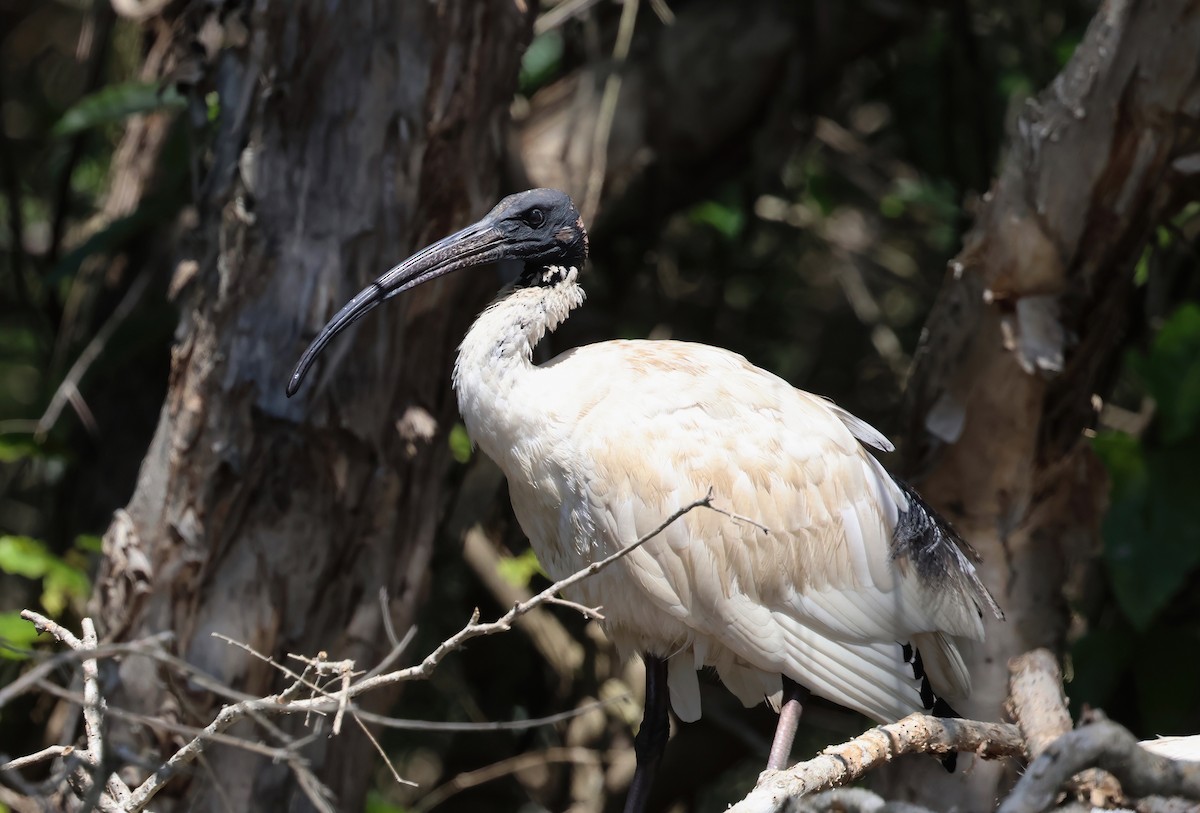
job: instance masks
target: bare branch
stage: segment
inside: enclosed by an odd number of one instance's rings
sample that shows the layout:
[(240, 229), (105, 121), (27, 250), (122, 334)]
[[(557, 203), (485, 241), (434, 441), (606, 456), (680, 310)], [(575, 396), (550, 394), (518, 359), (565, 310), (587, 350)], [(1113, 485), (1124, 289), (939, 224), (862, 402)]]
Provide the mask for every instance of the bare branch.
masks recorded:
[(792, 800), (805, 795), (855, 781), (871, 769), (890, 761), (900, 754), (911, 753), (945, 754), (955, 752), (973, 752), (986, 759), (1020, 756), (1024, 751), (1024, 743), (1016, 726), (956, 719), (945, 719), (915, 713), (896, 723), (876, 727), (846, 743), (827, 748), (820, 756), (782, 771), (762, 773), (755, 789), (744, 799), (731, 808), (729, 813), (782, 813)]
[(1116, 776), (1124, 791), (1131, 796), (1177, 796), (1200, 801), (1200, 764), (1173, 760), (1149, 752), (1140, 746), (1131, 733), (1118, 724), (1103, 720), (1069, 732), (1047, 747), (1039, 758), (1033, 762), (1000, 808), (998, 813), (1022, 813), (1045, 810), (1053, 805), (1060, 789), (1071, 777), (1089, 767), (1100, 767)]
[(69, 745), (51, 745), (35, 753), (14, 759), (0, 766), (0, 772), (14, 770), (49, 759), (67, 756), (74, 752), (74, 747)]
[[(544, 603), (558, 600), (556, 594), (591, 576), (637, 549), (695, 507), (711, 507), (712, 491), (675, 512), (652, 531), (611, 555), (556, 583), (531, 598), (518, 602), (496, 621), (480, 624), (477, 610), (464, 628), (441, 644), (417, 666), (384, 674), (370, 674), (360, 679), (352, 660), (328, 661), (324, 652), (313, 658), (291, 655), (306, 664), (300, 674), (243, 643), (218, 634), (214, 635), (271, 665), (293, 681), (278, 695), (244, 699), (223, 707), (210, 724), (199, 730), (113, 708), (108, 714), (192, 737), (132, 792), (113, 774), (97, 802), (102, 809), (119, 809), (131, 813), (141, 811), (176, 773), (201, 756), (208, 743), (218, 742), (255, 751), (287, 763), (295, 772), (304, 791), (318, 810), (330, 809), (328, 792), (309, 770), (294, 740), (285, 748), (270, 748), (222, 733), (244, 718), (262, 722), (263, 713), (335, 713), (333, 733), (338, 734), (343, 717), (349, 712), (382, 755), (382, 749), (366, 727), (365, 721), (394, 727), (429, 728), (437, 724), (394, 720), (360, 711), (350, 700), (372, 689), (404, 681), (428, 677), (444, 657), (473, 638), (507, 631), (516, 619)], [(26, 610), (22, 615), (73, 649), (89, 653), (83, 660), (85, 686), (83, 699), (39, 678), (38, 684), (44, 691), (82, 703), (89, 751), (73, 753), (91, 765), (102, 765), (104, 700), (99, 694), (95, 630), (89, 618), (83, 621), (84, 637), (82, 641), (56, 622)], [(579, 715), (591, 707), (548, 718), (508, 723), (472, 724), (471, 730), (497, 730), (527, 728)], [(137, 653), (163, 660), (178, 668), (193, 669), (167, 654), (151, 650)], [(72, 752), (60, 750), (54, 753), (45, 752), (15, 761), (17, 766)], [(384, 662), (395, 659), (411, 639), (412, 631), (403, 640), (396, 643)], [(339, 688), (332, 693), (319, 683), (331, 676)], [(286, 736), (269, 724), (265, 728), (278, 739)], [(306, 687), (313, 694), (307, 699), (294, 699)], [(392, 772), (398, 782), (405, 782), (392, 767)], [(225, 689), (225, 695), (238, 693)]]
[(1034, 760), (1052, 743), (1073, 728), (1062, 686), (1062, 675), (1055, 657), (1048, 649), (1040, 648), (1011, 659), (1008, 666), (1011, 674), (1009, 712), (1021, 731), (1027, 745), (1027, 756)]
[[(82, 640), (56, 622), (33, 611), (23, 610), (20, 617), (34, 624), (38, 630), (48, 632), (77, 653), (87, 653), (81, 662), (84, 682), (83, 709), (87, 750), (71, 749), (62, 751), (58, 756), (70, 755), (82, 764), (93, 768), (91, 772), (80, 770), (73, 773), (72, 778), (76, 788), (92, 801), (89, 806), (97, 806), (102, 810), (119, 809), (129, 797), (129, 789), (117, 775), (106, 770), (104, 759), (104, 732), (103, 728), (104, 702), (99, 690), (97, 659), (94, 655), (98, 641), (92, 618), (82, 618)], [(45, 749), (38, 754), (41, 759), (51, 756)]]
[(460, 631), (443, 642), (418, 665), (360, 681), (351, 688), (349, 694), (353, 697), (381, 686), (428, 677), (446, 655), (460, 648), (469, 640), (506, 631), (511, 628), (515, 619), (546, 602), (560, 592), (584, 580), (628, 555), (656, 536), (684, 515), (698, 507), (711, 507), (713, 496), (711, 488), (707, 495), (681, 507), (650, 532), (607, 557), (553, 584), (529, 600), (515, 604), (513, 608), (494, 622), (479, 623), (479, 613), (477, 609), (469, 622)]

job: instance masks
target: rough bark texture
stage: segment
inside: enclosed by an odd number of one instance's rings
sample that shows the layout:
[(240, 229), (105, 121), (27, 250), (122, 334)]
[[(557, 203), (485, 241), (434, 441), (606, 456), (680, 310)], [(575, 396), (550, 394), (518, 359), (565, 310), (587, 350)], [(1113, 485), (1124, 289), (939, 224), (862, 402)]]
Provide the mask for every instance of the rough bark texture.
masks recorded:
[[(908, 464), (923, 492), (984, 556), (983, 575), (1008, 615), (1007, 623), (989, 623), (988, 640), (968, 658), (976, 693), (960, 712), (976, 719), (999, 719), (1006, 689), (1004, 665), (1009, 658), (1041, 645), (1061, 653), (1069, 620), (1064, 588), (1078, 561), (1096, 548), (1107, 479), (1082, 433), (1094, 420), (1093, 394), (1105, 394), (1121, 348), (1126, 319), (1136, 306), (1132, 270), (1150, 231), (1195, 190), (1194, 157), (1200, 146), (1200, 6), (1194, 0), (1157, 3), (1109, 2), (1102, 4), (1076, 54), (1052, 84), (1022, 113), (999, 178), (986, 198), (929, 320), (910, 386), (912, 405)], [(918, 799), (941, 809), (987, 809), (1005, 781), (997, 767), (977, 765), (953, 795), (914, 765), (894, 773), (890, 795)]]
[[(109, 529), (94, 605), (108, 640), (173, 629), (180, 653), (198, 667), (240, 690), (261, 695), (279, 687), (274, 670), (212, 637), (217, 631), (270, 654), (327, 652), (370, 665), (385, 649), (377, 591), (387, 587), (396, 628), (409, 626), (421, 592), (443, 495), (446, 429), (455, 411), (446, 378), (458, 338), (495, 283), (487, 274), (428, 285), (338, 342), (297, 399), (286, 401), (282, 388), (305, 341), (343, 301), (416, 247), (482, 213), (497, 199), (502, 133), (531, 16), (524, 3), (330, 3), (261, 0), (249, 8), (212, 12), (208, 3), (187, 4), (157, 28), (182, 53), (205, 55), (194, 64), (177, 60), (172, 78), (219, 92), (221, 111), (197, 205), (199, 225), (191, 235), (173, 288), (182, 289), (183, 310), (166, 403), (131, 502)], [(236, 750), (216, 749), (195, 781), (178, 780), (178, 809), (285, 809), (307, 805), (286, 768)], [(124, 662), (112, 703), (192, 724), (211, 720), (216, 699), (187, 685), (167, 685), (140, 660)], [(373, 764), (368, 741), (354, 730), (336, 739), (318, 738), (305, 751), (338, 798), (338, 809), (359, 809)], [(114, 731), (114, 738), (139, 748), (147, 744), (136, 731)]]

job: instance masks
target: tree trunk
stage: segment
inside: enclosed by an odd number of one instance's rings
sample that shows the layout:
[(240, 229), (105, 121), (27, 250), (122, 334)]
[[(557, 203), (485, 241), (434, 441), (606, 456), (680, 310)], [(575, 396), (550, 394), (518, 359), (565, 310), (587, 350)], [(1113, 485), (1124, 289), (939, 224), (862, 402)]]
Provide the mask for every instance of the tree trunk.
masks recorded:
[[(212, 636), (220, 632), (281, 661), (288, 652), (328, 654), (369, 666), (387, 649), (378, 595), (386, 587), (394, 626), (408, 628), (420, 598), (444, 494), (445, 432), (455, 413), (446, 375), (465, 325), (495, 286), (490, 274), (451, 279), (423, 287), (339, 342), (296, 399), (286, 400), (283, 388), (305, 342), (342, 302), (413, 249), (485, 212), (498, 196), (501, 137), (531, 19), (526, 4), (470, 2), (338, 4), (260, 0), (247, 9), (211, 11), (212, 4), (193, 2), (150, 24), (182, 56), (164, 65), (161, 76), (219, 94), (220, 109), (208, 158), (197, 201), (198, 227), (185, 237), (175, 281), (184, 301), (167, 398), (133, 498), (104, 536), (105, 559), (93, 604), (105, 638), (126, 641), (166, 629), (175, 633), (178, 652), (196, 668), (245, 693), (266, 694), (281, 687), (275, 669)], [(283, 810), (307, 804), (288, 768), (242, 751), (215, 747), (192, 777), (170, 787), (180, 809)], [(111, 704), (201, 727), (211, 719), (220, 700), (194, 685), (163, 680), (142, 658), (124, 660)], [(343, 810), (360, 809), (373, 766), (368, 740), (352, 727), (336, 740), (318, 736), (304, 752)], [(113, 740), (143, 750), (145, 732), (113, 730)]]
[[(1194, 2), (1143, 4), (1115, 0), (1101, 5), (1075, 55), (1057, 78), (1021, 115), (1000, 176), (985, 200), (928, 321), (910, 385), (911, 408), (907, 464), (924, 494), (983, 555), (983, 575), (1007, 614), (1006, 622), (988, 623), (988, 640), (968, 657), (976, 694), (960, 713), (979, 719), (1000, 719), (1007, 690), (1007, 660), (1039, 645), (1063, 652), (1069, 620), (1067, 582), (1097, 547), (1108, 482), (1083, 433), (1095, 420), (1094, 394), (1106, 395), (1121, 352), (1127, 318), (1137, 307), (1132, 270), (1152, 229), (1176, 211), (1195, 182), (1194, 157), (1200, 148), (1200, 15)], [(1004, 766), (977, 764), (952, 792), (944, 782), (929, 783), (923, 766), (907, 764), (893, 773), (888, 797), (916, 799), (938, 809), (988, 810), (1002, 790)]]

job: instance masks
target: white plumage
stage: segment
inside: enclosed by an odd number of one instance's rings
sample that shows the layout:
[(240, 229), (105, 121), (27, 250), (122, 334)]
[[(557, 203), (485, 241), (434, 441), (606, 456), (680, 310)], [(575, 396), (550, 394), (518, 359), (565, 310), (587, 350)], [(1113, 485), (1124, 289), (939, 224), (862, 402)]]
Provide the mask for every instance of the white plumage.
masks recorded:
[[(587, 253), (587, 237), (578, 212), (564, 193), (542, 189), (508, 197), (479, 222), (418, 252), (364, 289), (334, 316), (301, 357), (286, 391), (293, 396), (318, 354), (333, 336), (386, 299), (446, 273), (506, 258), (524, 263), (519, 281), (476, 320), (461, 346), (453, 375), (459, 406), (470, 436), (505, 471), (516, 515), (550, 576), (563, 579), (649, 533), (679, 508), (710, 492), (724, 513), (694, 509), (636, 551), (574, 587), (572, 600), (603, 609), (606, 630), (622, 653), (647, 657), (647, 715), (636, 742), (639, 763), (625, 809), (643, 812), (668, 731), (664, 680), (672, 707), (685, 722), (701, 717), (697, 671), (711, 666), (746, 706), (768, 699), (778, 707), (785, 677), (817, 694), (884, 722), (968, 696), (971, 682), (958, 648), (964, 640), (983, 638), (982, 608), (1000, 614), (952, 530), (910, 489), (893, 479), (867, 450), (892, 448), (876, 430), (830, 402), (806, 393), (724, 349), (675, 341), (613, 341), (574, 349), (538, 366), (532, 362), (534, 347), (585, 299), (577, 278)], [(784, 764), (800, 706), (792, 683), (769, 764)]]
[(468, 433), (506, 474), (516, 516), (551, 578), (563, 578), (649, 532), (675, 510), (713, 489), (716, 504), (769, 530), (712, 511), (692, 511), (636, 552), (579, 585), (571, 599), (590, 606), (603, 605), (605, 629), (623, 654), (649, 652), (668, 658), (671, 704), (681, 720), (696, 720), (701, 714), (696, 670), (714, 666), (724, 684), (748, 706), (779, 695), (783, 673), (817, 693), (883, 722), (930, 707), (901, 645), (916, 645), (936, 694), (951, 702), (969, 695), (970, 682), (955, 639), (982, 639), (980, 606), (989, 602), (969, 560), (953, 548), (963, 578), (930, 579), (892, 552), (898, 517), (910, 509), (909, 498), (862, 444), (891, 450), (883, 435), (830, 402), (801, 391), (728, 350), (673, 341), (613, 341), (576, 348), (538, 366), (531, 362), (534, 346), (584, 300), (577, 269), (561, 269), (556, 285), (524, 287), (504, 295), (478, 318), (460, 348), (453, 381)]

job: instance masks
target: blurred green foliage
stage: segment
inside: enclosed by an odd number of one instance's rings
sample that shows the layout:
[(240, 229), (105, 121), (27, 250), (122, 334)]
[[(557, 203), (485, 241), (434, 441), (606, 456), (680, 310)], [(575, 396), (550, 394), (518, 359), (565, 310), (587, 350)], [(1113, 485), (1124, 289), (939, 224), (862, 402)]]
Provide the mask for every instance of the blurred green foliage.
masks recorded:
[(505, 556), (499, 561), (497, 568), (500, 575), (512, 586), (523, 588), (528, 587), (536, 575), (547, 579), (547, 575), (532, 548), (527, 548), (516, 556)]
[[(0, 657), (21, 658), (37, 637), (32, 625), (18, 617), (19, 609), (31, 607), (75, 627), (91, 591), (90, 579), (100, 552), (98, 535), (128, 496), (165, 390), (169, 340), (176, 318), (161, 296), (166, 280), (155, 280), (152, 291), (111, 334), (90, 364), (73, 373), (71, 368), (130, 290), (132, 256), (145, 256), (162, 224), (172, 222), (183, 203), (190, 169), (185, 148), (167, 150), (168, 161), (150, 176), (148, 193), (134, 210), (106, 209), (106, 186), (114, 150), (129, 116), (161, 111), (170, 117), (185, 104), (178, 91), (132, 80), (142, 55), (138, 26), (118, 20), (109, 4), (17, 3), (0, 9), (0, 622)], [(0, 730), (0, 739), (7, 739), (22, 723), (8, 713)], [(0, 663), (0, 684), (12, 678), (18, 666)], [(170, 139), (178, 146), (186, 142), (186, 133), (176, 126)]]
[[(79, 537), (74, 548), (60, 556), (50, 551), (44, 542), (25, 536), (0, 536), (0, 572), (41, 583), (40, 606), (50, 618), (60, 618), (69, 609), (76, 614), (81, 614), (91, 592), (89, 552), (96, 552), (95, 537)], [(22, 619), (16, 610), (0, 611), (0, 658), (23, 659), (29, 655), (26, 651), (39, 635), (32, 624)]]
[(564, 48), (563, 36), (560, 31), (552, 29), (537, 36), (531, 41), (523, 56), (518, 81), (518, 92), (523, 95), (530, 95), (553, 79), (557, 74), (561, 66)]
[(1145, 351), (1130, 351), (1125, 364), (1130, 388), (1149, 400), (1154, 419), (1140, 435), (1109, 428), (1098, 433), (1093, 445), (1109, 471), (1112, 484), (1109, 509), (1103, 524), (1103, 568), (1114, 602), (1103, 601), (1087, 632), (1076, 644), (1072, 652), (1076, 676), (1072, 701), (1101, 706), (1127, 720), (1135, 714), (1146, 734), (1189, 734), (1200, 728), (1200, 702), (1193, 688), (1200, 683), (1200, 592), (1196, 589), (1200, 568), (1200, 516), (1195, 509), (1200, 483), (1195, 462), (1200, 458), (1200, 305), (1188, 301), (1168, 315)]
[(74, 135), (90, 129), (121, 123), (131, 115), (165, 109), (183, 109), (186, 105), (186, 100), (173, 86), (161, 87), (156, 83), (128, 82), (107, 86), (82, 99), (65, 112), (51, 130), (53, 136), (62, 137)]

